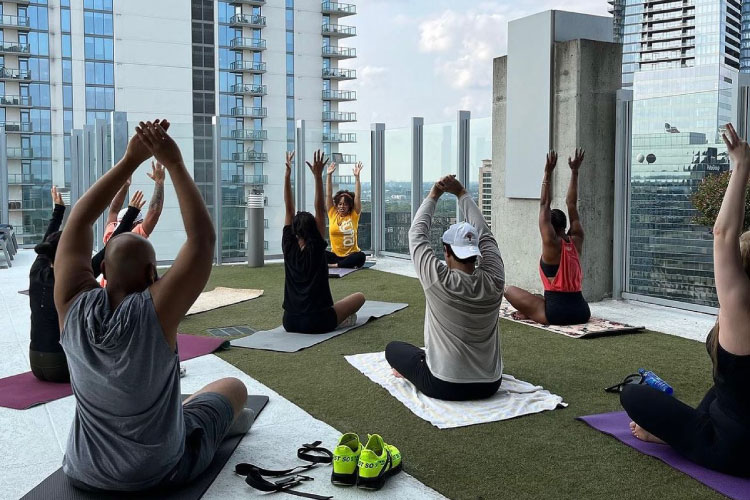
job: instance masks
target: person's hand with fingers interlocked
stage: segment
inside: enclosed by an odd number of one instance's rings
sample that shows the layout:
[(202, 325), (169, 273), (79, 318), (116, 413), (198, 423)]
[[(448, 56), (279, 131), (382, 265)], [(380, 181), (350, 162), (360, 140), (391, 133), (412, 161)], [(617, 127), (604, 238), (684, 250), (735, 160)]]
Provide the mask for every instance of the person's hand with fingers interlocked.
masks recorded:
[(161, 124), (166, 122), (166, 119), (162, 122), (140, 122), (136, 130), (137, 136), (143, 143), (148, 151), (163, 165), (168, 169), (178, 165), (184, 165), (183, 159), (179, 147), (173, 138), (169, 136)]
[(449, 175), (442, 178), (439, 183), (444, 191), (455, 195), (460, 198), (466, 191), (463, 185), (458, 180), (455, 175)]
[[(125, 155), (127, 156), (139, 164), (147, 160), (152, 154), (152, 153), (147, 146), (141, 139), (137, 133), (129, 140)], [(168, 130), (170, 123), (166, 120), (160, 120), (156, 119), (154, 123), (159, 125), (164, 131)], [(139, 122), (142, 124), (145, 122)], [(136, 133), (138, 128), (136, 127)]]
[(312, 172), (316, 177), (322, 177), (323, 172), (325, 168), (329, 161), (321, 150), (317, 150), (314, 154), (313, 163), (307, 162), (306, 163)]

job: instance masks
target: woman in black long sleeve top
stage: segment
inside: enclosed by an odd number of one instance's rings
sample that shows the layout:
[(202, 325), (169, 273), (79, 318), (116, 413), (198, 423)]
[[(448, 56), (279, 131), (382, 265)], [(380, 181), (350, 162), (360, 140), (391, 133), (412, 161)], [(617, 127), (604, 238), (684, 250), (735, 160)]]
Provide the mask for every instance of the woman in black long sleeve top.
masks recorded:
[[(57, 313), (54, 303), (54, 259), (61, 232), (60, 230), (65, 210), (65, 205), (57, 189), (52, 187), (54, 210), (42, 243), (38, 244), (34, 249), (38, 255), (31, 268), (29, 276), (30, 281), (29, 292), (31, 315), (31, 325), (29, 354), (32, 373), (40, 380), (52, 382), (69, 382), (69, 375), (65, 355), (59, 343), (60, 333)], [(142, 205), (142, 193), (137, 192), (131, 201), (127, 214), (117, 229), (116, 234), (129, 231)], [(106, 249), (102, 249), (92, 260), (92, 267), (98, 272)]]

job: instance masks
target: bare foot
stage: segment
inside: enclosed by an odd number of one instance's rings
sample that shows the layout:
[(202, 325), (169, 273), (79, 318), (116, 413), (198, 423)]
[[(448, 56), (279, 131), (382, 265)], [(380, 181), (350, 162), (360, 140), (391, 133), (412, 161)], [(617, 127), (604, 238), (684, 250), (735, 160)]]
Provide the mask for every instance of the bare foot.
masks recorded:
[(520, 321), (528, 320), (529, 318), (525, 315), (517, 311), (512, 314), (512, 318), (515, 320)]
[(394, 377), (399, 378), (404, 378), (396, 369), (392, 369), (392, 370)]
[(659, 444), (665, 444), (665, 442), (645, 430), (634, 422), (630, 422), (630, 426), (631, 432), (633, 436), (640, 440), (647, 442), (651, 442)]

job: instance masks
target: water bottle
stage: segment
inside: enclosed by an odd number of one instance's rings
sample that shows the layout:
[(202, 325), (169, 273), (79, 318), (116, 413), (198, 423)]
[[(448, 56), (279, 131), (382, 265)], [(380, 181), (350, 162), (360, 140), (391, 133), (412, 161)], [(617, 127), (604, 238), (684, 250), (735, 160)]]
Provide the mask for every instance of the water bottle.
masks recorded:
[(651, 371), (640, 368), (638, 371), (643, 377), (646, 384), (656, 389), (666, 393), (670, 395), (673, 394), (673, 388), (667, 383)]

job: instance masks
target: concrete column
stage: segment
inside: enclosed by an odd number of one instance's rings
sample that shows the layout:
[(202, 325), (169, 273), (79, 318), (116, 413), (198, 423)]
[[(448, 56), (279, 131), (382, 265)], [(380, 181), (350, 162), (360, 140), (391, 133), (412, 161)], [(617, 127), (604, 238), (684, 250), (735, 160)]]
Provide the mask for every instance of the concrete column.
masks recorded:
[(371, 165), (372, 171), (371, 175), (372, 187), (372, 214), (373, 254), (375, 255), (384, 250), (385, 220), (384, 191), (385, 165), (385, 123), (376, 123), (371, 125)]
[(123, 158), (126, 151), (129, 139), (128, 134), (127, 112), (113, 112), (111, 115), (111, 138), (110, 151), (112, 152), (111, 165), (115, 165)]
[[(565, 209), (565, 197), (570, 177), (567, 159), (578, 145), (586, 150), (586, 158), (580, 174), (578, 208), (586, 235), (582, 259), (584, 296), (591, 301), (600, 300), (612, 293), (612, 278), (615, 142), (615, 95), (621, 84), (621, 45), (612, 43), (583, 40), (554, 43), (554, 71), (551, 75), (552, 99), (552, 145), (559, 153), (558, 165), (552, 180), (553, 208)], [(507, 122), (507, 59), (503, 57), (494, 60), (493, 79), (493, 162), (497, 175), (493, 175), (493, 228), (500, 241), (508, 283), (536, 292), (542, 291), (538, 272), (541, 243), (538, 227), (539, 200), (505, 197), (506, 161), (506, 129), (516, 125)], [(530, 169), (544, 169), (544, 164), (526, 166)]]
[(294, 179), (295, 183), (295, 206), (298, 211), (302, 211), (306, 210), (306, 166), (305, 162), (306, 152), (306, 127), (305, 120), (298, 120), (296, 127), (296, 145)]
[(629, 213), (630, 185), (631, 145), (633, 94), (632, 90), (619, 89), (616, 94), (615, 120), (616, 119), (614, 189), (613, 233), (612, 298), (620, 299), (627, 286), (627, 253), (629, 246)]
[(7, 152), (7, 138), (4, 129), (0, 133), (0, 223), (9, 224), (9, 190)]
[(411, 199), (412, 217), (413, 218), (420, 206), (422, 201), (423, 167), (424, 145), (423, 133), (424, 119), (420, 117), (412, 117), (412, 144), (411, 148), (412, 168), (412, 195)]
[[(467, 189), (470, 177), (470, 111), (458, 111), (457, 118), (457, 178)], [(456, 209), (457, 221), (462, 221), (464, 217), (457, 205)]]
[(222, 192), (221, 163), (221, 137), (220, 122), (218, 116), (212, 116), (213, 145), (214, 161), (214, 221), (216, 237), (215, 251), (216, 253), (216, 264), (221, 265), (223, 260), (222, 257), (222, 207), (223, 203)]
[(71, 206), (77, 202), (85, 190), (85, 188), (82, 188), (83, 178), (82, 180), (84, 151), (83, 142), (83, 131), (75, 129), (71, 131), (71, 179), (70, 202)]

